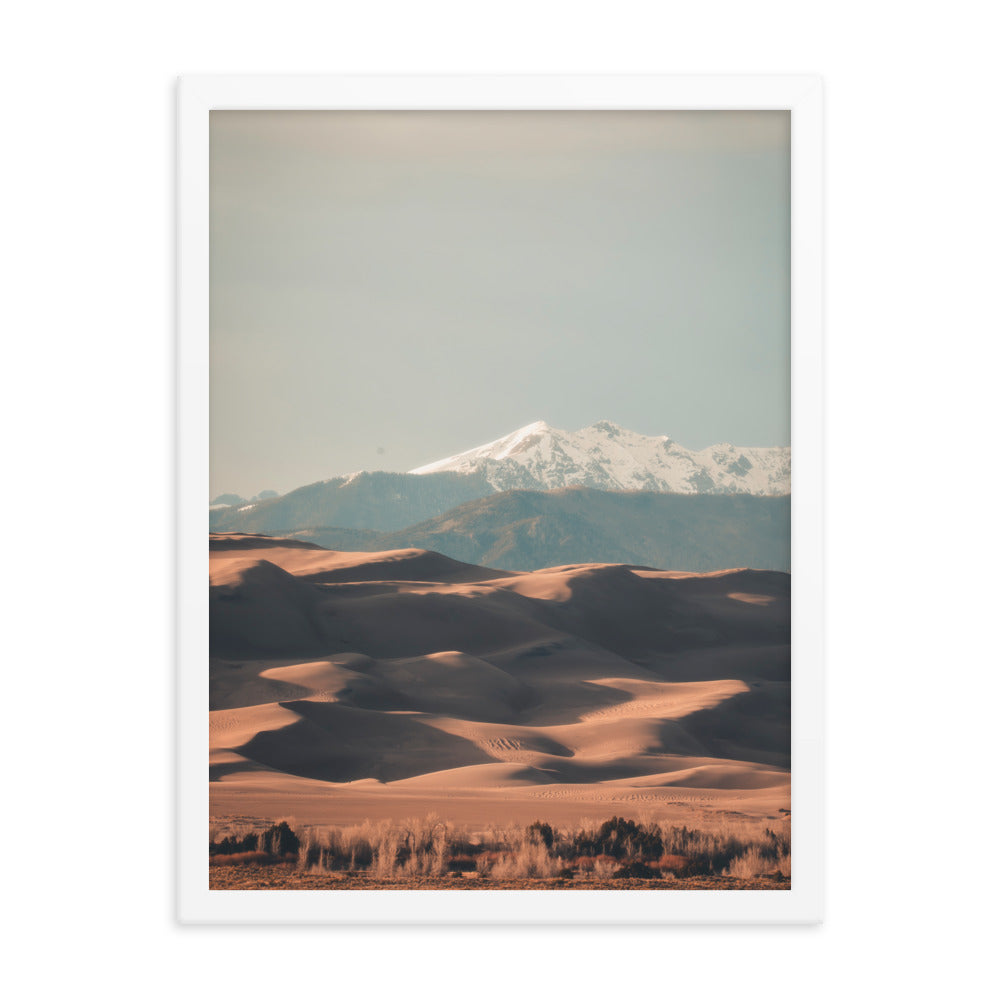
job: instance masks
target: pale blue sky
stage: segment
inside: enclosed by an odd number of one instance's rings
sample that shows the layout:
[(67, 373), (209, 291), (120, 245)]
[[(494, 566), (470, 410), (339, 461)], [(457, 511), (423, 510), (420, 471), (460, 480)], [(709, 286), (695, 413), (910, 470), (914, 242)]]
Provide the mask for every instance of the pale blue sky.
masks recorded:
[(215, 112), (211, 116), (211, 491), (250, 494), (269, 487), (281, 490), (364, 468), (403, 471), (490, 440), (536, 419), (570, 430), (604, 419), (695, 448), (722, 441), (751, 446), (789, 444), (789, 116), (780, 112)]

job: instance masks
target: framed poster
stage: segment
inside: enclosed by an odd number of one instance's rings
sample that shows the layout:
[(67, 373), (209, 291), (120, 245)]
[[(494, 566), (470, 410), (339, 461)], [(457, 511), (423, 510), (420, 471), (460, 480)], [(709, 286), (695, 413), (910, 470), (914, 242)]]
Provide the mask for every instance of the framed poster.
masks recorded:
[(802, 922), (822, 919), (822, 690), (821, 86), (807, 77), (331, 77), (185, 77), (179, 82), (178, 915), (188, 922)]

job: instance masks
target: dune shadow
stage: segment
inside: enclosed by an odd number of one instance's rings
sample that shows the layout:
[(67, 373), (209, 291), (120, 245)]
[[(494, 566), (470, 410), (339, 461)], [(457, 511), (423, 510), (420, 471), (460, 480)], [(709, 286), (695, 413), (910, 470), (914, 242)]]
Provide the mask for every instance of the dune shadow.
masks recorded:
[(775, 683), (753, 688), (750, 692), (737, 695), (714, 707), (693, 713), (683, 720), (686, 731), (703, 745), (709, 753), (722, 760), (740, 760), (786, 768), (791, 765), (790, 688), (788, 684)]
[(389, 782), (446, 769), (496, 761), (472, 742), (426, 725), (411, 715), (372, 711), (336, 703), (293, 701), (281, 705), (301, 716), (301, 720), (277, 730), (258, 733), (247, 743), (235, 749), (242, 755), (263, 765), (298, 776), (333, 782), (346, 782), (367, 779)]

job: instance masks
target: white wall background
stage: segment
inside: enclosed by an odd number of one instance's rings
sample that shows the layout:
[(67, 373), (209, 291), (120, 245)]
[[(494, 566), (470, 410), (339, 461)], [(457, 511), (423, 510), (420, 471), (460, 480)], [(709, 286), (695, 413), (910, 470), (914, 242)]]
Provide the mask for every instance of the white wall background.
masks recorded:
[[(4, 506), (3, 755), (8, 856), (2, 869), (9, 949), (7, 972), (24, 996), (60, 996), (85, 983), (95, 995), (294, 996), (303, 992), (469, 996), (647, 995), (788, 996), (982, 995), (996, 916), (995, 719), (996, 492), (997, 184), (995, 13), (987, 3), (619, 2), (219, 2), (95, 2), (13, 6), (4, 18), (2, 199)], [(828, 585), (828, 919), (823, 927), (799, 929), (181, 929), (172, 923), (171, 814), (172, 79), (181, 72), (817, 72), (827, 85)]]

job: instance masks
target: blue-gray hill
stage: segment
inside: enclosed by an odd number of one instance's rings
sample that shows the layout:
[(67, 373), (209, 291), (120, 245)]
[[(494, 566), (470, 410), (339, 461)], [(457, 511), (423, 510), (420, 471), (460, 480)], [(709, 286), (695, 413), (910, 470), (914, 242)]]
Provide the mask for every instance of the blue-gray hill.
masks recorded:
[(463, 562), (509, 570), (533, 570), (549, 566), (583, 562), (618, 563), (700, 572), (744, 566), (786, 572), (790, 571), (790, 498), (737, 495), (690, 495), (641, 492), (609, 492), (575, 487), (544, 492), (510, 491), (465, 502), (442, 514), (398, 531), (382, 532), (345, 527), (290, 526), (292, 536), (334, 549), (364, 551), (409, 548), (431, 549)]

